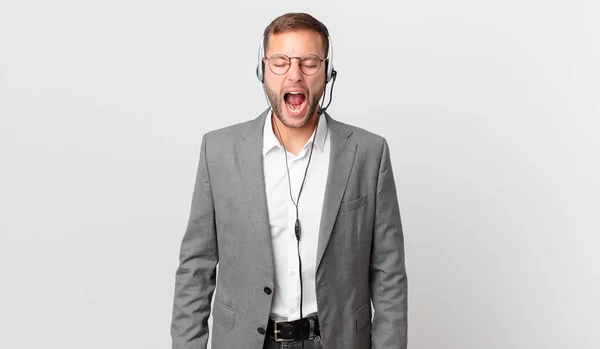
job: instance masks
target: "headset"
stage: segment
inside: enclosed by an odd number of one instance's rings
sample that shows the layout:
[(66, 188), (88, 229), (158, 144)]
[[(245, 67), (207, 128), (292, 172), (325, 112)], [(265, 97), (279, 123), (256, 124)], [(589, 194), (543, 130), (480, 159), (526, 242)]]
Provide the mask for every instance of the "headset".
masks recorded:
[[(327, 84), (336, 74), (336, 71), (334, 70), (333, 63), (333, 50), (331, 38), (328, 35), (328, 51), (326, 59), (325, 57), (326, 80)], [(260, 82), (264, 83), (265, 64), (263, 60), (265, 54), (263, 44), (261, 43), (258, 50), (258, 58), (256, 72), (257, 77)]]

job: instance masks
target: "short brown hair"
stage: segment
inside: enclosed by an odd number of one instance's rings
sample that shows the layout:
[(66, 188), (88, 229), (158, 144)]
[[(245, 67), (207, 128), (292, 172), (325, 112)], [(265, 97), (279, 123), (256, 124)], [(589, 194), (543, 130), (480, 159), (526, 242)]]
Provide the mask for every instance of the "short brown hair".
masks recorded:
[(288, 13), (278, 17), (267, 26), (264, 32), (263, 45), (265, 54), (266, 53), (270, 36), (301, 29), (308, 29), (313, 30), (319, 33), (322, 39), (325, 51), (325, 57), (327, 57), (329, 48), (329, 35), (328, 30), (324, 24), (312, 16), (306, 13)]

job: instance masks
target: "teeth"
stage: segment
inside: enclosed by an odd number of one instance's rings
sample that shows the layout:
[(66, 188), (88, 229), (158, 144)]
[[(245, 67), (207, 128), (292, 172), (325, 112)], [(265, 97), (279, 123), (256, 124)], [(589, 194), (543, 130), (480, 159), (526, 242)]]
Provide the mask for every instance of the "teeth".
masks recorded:
[(295, 94), (293, 95), (299, 94), (303, 94), (300, 92), (289, 92), (289, 94)]

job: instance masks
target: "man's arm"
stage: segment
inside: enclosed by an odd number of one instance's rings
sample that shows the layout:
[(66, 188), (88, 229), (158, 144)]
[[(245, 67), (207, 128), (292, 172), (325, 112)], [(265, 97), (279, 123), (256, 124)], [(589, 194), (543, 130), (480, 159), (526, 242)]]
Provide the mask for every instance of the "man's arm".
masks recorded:
[(218, 253), (213, 200), (206, 156), (206, 134), (202, 140), (200, 157), (192, 200), (191, 211), (187, 228), (181, 246), (179, 259), (180, 263), (176, 273), (174, 301), (171, 331), (173, 349), (197, 349), (206, 348), (208, 339), (208, 321), (212, 296), (215, 288), (216, 276), (215, 272), (218, 261)]
[(375, 211), (370, 270), (370, 283), (372, 300), (375, 311), (371, 331), (373, 349), (406, 349), (407, 345), (407, 277), (405, 268), (404, 247), (404, 241), (396, 190), (390, 159), (388, 144), (384, 138), (377, 184), (377, 191), (375, 201)]

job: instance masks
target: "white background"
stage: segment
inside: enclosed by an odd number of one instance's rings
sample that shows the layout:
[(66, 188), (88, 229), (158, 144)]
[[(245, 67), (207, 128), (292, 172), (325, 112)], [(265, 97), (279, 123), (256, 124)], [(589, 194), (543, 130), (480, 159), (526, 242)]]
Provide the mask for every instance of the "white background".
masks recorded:
[(278, 15), (291, 11), (307, 11), (328, 25), (335, 48), (335, 65), (339, 73), (330, 114), (336, 118), (385, 136), (390, 145), (404, 227), (409, 285), (409, 347), (415, 349), (600, 348), (599, 170), (600, 82), (599, 7), (595, 1), (474, 1), (370, 1), (356, 6), (342, 1), (291, 1), (231, 2), (110, 0), (100, 1), (1, 1), (0, 15), (0, 348), (21, 348), (170, 348), (169, 330), (179, 246), (186, 225), (201, 139), (204, 132), (256, 117), (267, 105), (254, 72), (263, 29)]

